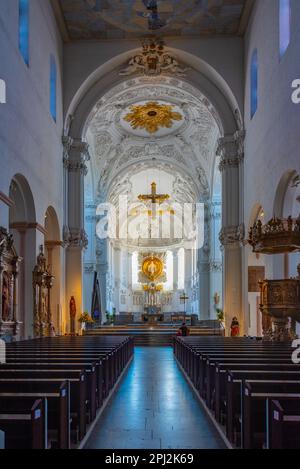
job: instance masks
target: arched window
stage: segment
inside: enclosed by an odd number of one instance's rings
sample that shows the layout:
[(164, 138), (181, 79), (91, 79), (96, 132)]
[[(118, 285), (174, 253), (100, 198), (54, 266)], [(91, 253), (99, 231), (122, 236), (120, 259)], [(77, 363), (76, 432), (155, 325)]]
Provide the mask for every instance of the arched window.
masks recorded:
[(19, 0), (19, 49), (26, 64), (29, 65), (29, 0)]
[(165, 289), (168, 291), (174, 290), (173, 289), (173, 278), (174, 274), (173, 267), (174, 269), (173, 260), (173, 254), (171, 251), (167, 251), (166, 266), (166, 271), (167, 281), (165, 285)]
[(178, 253), (178, 289), (180, 290), (184, 290), (185, 286), (185, 253), (184, 248), (181, 248)]
[(279, 0), (279, 38), (280, 58), (282, 58), (286, 51), (289, 45), (291, 36), (291, 0)]
[(256, 48), (252, 55), (251, 62), (251, 104), (250, 102), (251, 110), (251, 117), (252, 119), (257, 110), (258, 104), (258, 53)]
[(50, 63), (50, 111), (54, 121), (56, 121), (57, 115), (57, 71), (55, 59), (51, 54)]

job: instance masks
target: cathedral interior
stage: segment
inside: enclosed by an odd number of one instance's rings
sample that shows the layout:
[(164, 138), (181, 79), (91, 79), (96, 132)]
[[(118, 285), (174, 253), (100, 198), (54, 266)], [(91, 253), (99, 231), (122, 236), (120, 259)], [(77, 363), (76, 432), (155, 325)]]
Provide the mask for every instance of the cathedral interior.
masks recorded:
[[(299, 134), (300, 110), (300, 2), (296, 0), (0, 0), (0, 377), (0, 448), (63, 449), (279, 449), (300, 448), (299, 360), (300, 314), (300, 179)], [(176, 417), (178, 410), (184, 416), (180, 422)]]

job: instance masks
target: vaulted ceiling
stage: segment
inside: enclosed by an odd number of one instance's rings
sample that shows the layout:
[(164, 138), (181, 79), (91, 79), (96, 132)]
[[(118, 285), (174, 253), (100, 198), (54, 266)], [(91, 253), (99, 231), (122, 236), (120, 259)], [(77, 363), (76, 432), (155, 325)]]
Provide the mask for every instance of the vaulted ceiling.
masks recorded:
[[(86, 186), (90, 188), (89, 198), (100, 202), (105, 200), (109, 194), (115, 196), (128, 195), (131, 203), (137, 199), (132, 190), (130, 179), (133, 175), (150, 170), (150, 173), (157, 169), (162, 173), (174, 175), (173, 189), (170, 193), (174, 202), (189, 202), (207, 198), (210, 192), (214, 170), (217, 141), (220, 135), (221, 124), (214, 108), (202, 94), (190, 85), (178, 79), (160, 76), (151, 78), (143, 77), (131, 79), (120, 84), (109, 92), (96, 104), (87, 124), (87, 137), (92, 158), (91, 167)], [(172, 108), (180, 117), (180, 121), (173, 121), (166, 127), (161, 126), (153, 134), (142, 129), (138, 131), (128, 124), (125, 119), (131, 109), (144, 103), (154, 102)], [(151, 187), (143, 187), (147, 191)]]
[(157, 10), (146, 9), (154, 2), (148, 0), (51, 0), (63, 37), (65, 41), (84, 40), (115, 39), (142, 37), (150, 33), (155, 29), (155, 33), (165, 36), (188, 36), (192, 37), (218, 35), (243, 35), (246, 27), (254, 0), (159, 0), (153, 4), (157, 6)]

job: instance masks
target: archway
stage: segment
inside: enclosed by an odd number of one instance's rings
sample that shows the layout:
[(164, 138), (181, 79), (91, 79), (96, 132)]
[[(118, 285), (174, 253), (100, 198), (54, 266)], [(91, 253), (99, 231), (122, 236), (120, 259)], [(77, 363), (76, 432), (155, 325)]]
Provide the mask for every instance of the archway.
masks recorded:
[(21, 338), (32, 337), (33, 331), (33, 307), (32, 284), (32, 272), (36, 262), (36, 245), (37, 241), (36, 236), (36, 218), (35, 205), (33, 195), (27, 180), (23, 175), (16, 174), (10, 183), (9, 196), (13, 203), (9, 211), (9, 228), (14, 237), (15, 245), (18, 254), (22, 259), (19, 278), (19, 303), (20, 319), (23, 323), (21, 327)]
[[(241, 115), (233, 95), (225, 81), (213, 69), (194, 57), (181, 51), (176, 51), (176, 56), (183, 58), (183, 65), (191, 66), (192, 71), (186, 79), (171, 76), (145, 77), (134, 76), (127, 80), (119, 75), (120, 68), (135, 51), (131, 51), (102, 66), (89, 77), (75, 95), (66, 117), (65, 130), (68, 135), (65, 139), (69, 162), (67, 166), (69, 170), (68, 177), (69, 187), (81, 186), (77, 196), (71, 189), (72, 206), (80, 207), (80, 215), (69, 220), (69, 227), (77, 236), (70, 236), (78, 241), (72, 246), (74, 259), (74, 247), (78, 249), (76, 256), (77, 267), (83, 272), (82, 256), (78, 252), (87, 243), (84, 230), (83, 187), (83, 177), (87, 172), (87, 148), (89, 143), (92, 160), (99, 158), (91, 144), (92, 126), (96, 127), (95, 116), (101, 114), (103, 118), (112, 121), (117, 113), (122, 113), (122, 93), (128, 93), (128, 88), (147, 88), (149, 95), (145, 98), (165, 99), (172, 100), (172, 104), (176, 104), (176, 91), (186, 95), (189, 104), (196, 97), (199, 109), (204, 110), (210, 115), (215, 124), (217, 131), (214, 142), (213, 153), (208, 155), (210, 167), (203, 168), (200, 163), (197, 173), (183, 161), (184, 170), (193, 180), (198, 179), (206, 184), (207, 195), (202, 199), (206, 204), (207, 221), (210, 217), (210, 205), (212, 194), (211, 183), (217, 148), (222, 175), (223, 190), (226, 194), (225, 208), (222, 212), (222, 225), (221, 242), (224, 246), (223, 260), (227, 267), (224, 277), (224, 299), (225, 309), (238, 316), (243, 324), (242, 298), (242, 251), (241, 242), (244, 236), (244, 231), (241, 206), (242, 200), (240, 196), (241, 185), (239, 179), (242, 173), (243, 155), (243, 136)], [(117, 177), (121, 170), (117, 156), (125, 156), (121, 149), (123, 141), (121, 137), (115, 156), (108, 160), (97, 186), (94, 190), (98, 197), (89, 204), (85, 216), (93, 218), (96, 202), (104, 201), (111, 179)], [(210, 258), (210, 230), (208, 230), (205, 258), (203, 263), (204, 275), (209, 278), (211, 266), (216, 264)], [(107, 250), (105, 246), (100, 245), (94, 249), (104, 255), (101, 264), (103, 278), (107, 277)], [(110, 135), (104, 132), (99, 143), (102, 155), (110, 145)], [(212, 300), (208, 298), (205, 307), (205, 317), (210, 317)], [(150, 95), (153, 88), (165, 88), (165, 93)], [(147, 159), (156, 157), (152, 154), (154, 145), (148, 145)], [(92, 262), (86, 266), (86, 271), (93, 272), (96, 263)], [(136, 97), (135, 93), (127, 100), (127, 105), (134, 104)], [(198, 131), (201, 127), (201, 119), (194, 115), (193, 120), (198, 123)], [(106, 105), (113, 101), (111, 108), (104, 111)], [(82, 303), (82, 291), (78, 296), (78, 301)], [(91, 170), (95, 178), (95, 168), (92, 163)], [(122, 167), (127, 170), (132, 161)], [(166, 153), (163, 159), (171, 161)], [(79, 280), (79, 276), (73, 280), (73, 284)], [(72, 212), (69, 198), (69, 213)], [(92, 233), (92, 243), (96, 242)], [(78, 174), (74, 175), (75, 166)], [(96, 258), (91, 255), (90, 260)]]
[(55, 209), (50, 206), (47, 210), (45, 216), (45, 251), (49, 272), (54, 276), (53, 286), (51, 290), (51, 307), (52, 321), (56, 334), (60, 335), (65, 332), (65, 319), (63, 316), (62, 296), (63, 292), (62, 259), (62, 248), (63, 244), (61, 240), (61, 232), (57, 215)]

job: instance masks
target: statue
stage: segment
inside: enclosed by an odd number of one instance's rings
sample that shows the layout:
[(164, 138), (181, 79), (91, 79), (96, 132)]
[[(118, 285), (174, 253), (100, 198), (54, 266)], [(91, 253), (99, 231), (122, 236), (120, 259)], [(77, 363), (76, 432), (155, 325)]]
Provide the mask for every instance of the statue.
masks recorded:
[(76, 313), (76, 304), (74, 296), (72, 296), (70, 300), (69, 308), (70, 312), (70, 330), (71, 334), (75, 335), (76, 329), (75, 325)]

